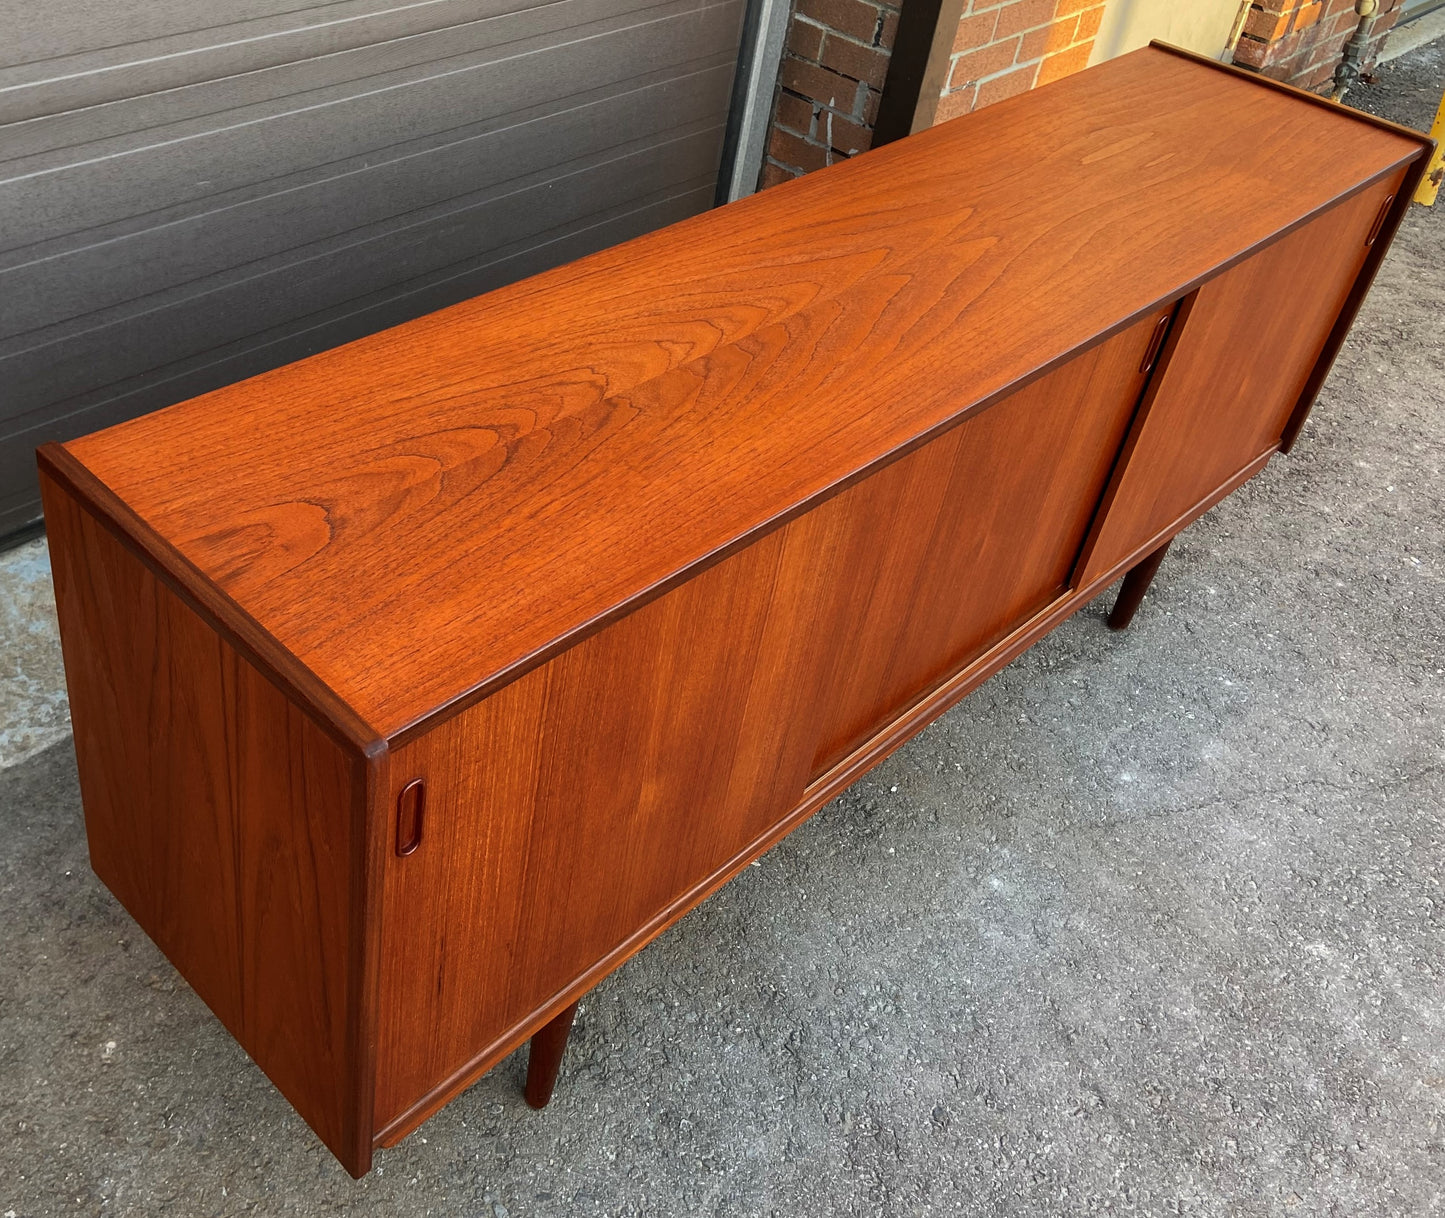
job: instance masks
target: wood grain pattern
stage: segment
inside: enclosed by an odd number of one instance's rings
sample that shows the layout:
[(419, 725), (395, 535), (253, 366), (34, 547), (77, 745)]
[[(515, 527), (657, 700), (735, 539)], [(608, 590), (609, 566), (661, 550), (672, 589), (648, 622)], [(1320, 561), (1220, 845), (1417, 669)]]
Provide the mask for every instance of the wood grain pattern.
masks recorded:
[(1140, 364), (1159, 321), (1171, 311), (1166, 307), (1045, 377), (846, 492), (849, 526), (836, 590), (844, 605), (835, 613), (851, 627), (832, 650), (830, 669), (819, 697), (825, 718), (812, 771), (816, 777), (848, 755), (907, 706), (1063, 594), (1146, 380)]
[[(1215, 68), (1152, 49), (616, 251), (41, 456), (88, 828), (96, 869), (352, 1172), (545, 1026), (533, 1099), (558, 1057), (564, 1013), (591, 986), (842, 789), (1123, 573), (1139, 566), (1191, 520), (1262, 468), (1292, 427), (1378, 254), (1361, 251), (1382, 199), (1425, 152), (1423, 141)], [(426, 794), (419, 844), (398, 821), (398, 794), (419, 781)]]
[(1398, 173), (1345, 201), (1303, 229), (1293, 233), (1199, 288), (1173, 340), (1166, 365), (1152, 386), (1082, 564), (1086, 580), (1141, 543), (1207, 491), (1263, 453), (1277, 447), (1368, 253), (1365, 241), (1386, 199), (1401, 188)]
[(360, 755), (349, 753), (213, 632), (57, 482), (41, 477), (91, 862), (97, 874), (332, 1151), (358, 1175), (370, 1166), (370, 1128), (357, 1104), (370, 1063), (360, 1058), (367, 1010), (356, 1002), (364, 767)]
[(486, 1049), (524, 1035), (531, 1017), (795, 809), (816, 776), (1044, 605), (1059, 599), (1143, 385), (1139, 366), (1157, 319), (1153, 316), (612, 625), (392, 754), (396, 790), (419, 777), (428, 791), (428, 837), (416, 854), (386, 860), (376, 1125), (383, 1130), (405, 1117), (411, 1105)]
[[(495, 688), (598, 623), (838, 487), (984, 401), (1021, 384), (1422, 149), (1421, 144), (1155, 50), (1145, 50), (813, 176), (455, 308), (70, 445), (70, 450), (384, 735), (393, 736), (449, 702)], [(260, 411), (264, 429), (235, 426)]]
[(91, 432), (468, 298), (713, 206), (744, 13), (744, 0), (555, 0), (541, 5), (478, 0), (298, 0), (257, 4), (244, 20), (235, 0), (160, 0), (121, 6), (98, 0), (7, 8), (0, 54), (0, 519), (0, 536), (40, 512), (31, 455), (36, 444)]

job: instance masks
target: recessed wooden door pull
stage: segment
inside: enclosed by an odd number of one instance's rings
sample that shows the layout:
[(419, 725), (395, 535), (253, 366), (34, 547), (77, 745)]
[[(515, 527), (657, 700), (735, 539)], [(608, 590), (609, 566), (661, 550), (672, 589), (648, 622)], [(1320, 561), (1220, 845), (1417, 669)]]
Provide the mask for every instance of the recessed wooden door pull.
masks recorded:
[(404, 857), (414, 853), (421, 843), (425, 805), (425, 789), (422, 779), (415, 779), (406, 784), (398, 796), (397, 815), (396, 852), (398, 856)]
[(1367, 247), (1372, 246), (1380, 234), (1385, 224), (1396, 196), (1392, 192), (1383, 202), (1365, 243)]
[(1139, 372), (1148, 373), (1153, 367), (1161, 350), (1173, 316), (1172, 310), (1160, 318), (1156, 324), (1151, 336), (1150, 341), (1140, 365)]

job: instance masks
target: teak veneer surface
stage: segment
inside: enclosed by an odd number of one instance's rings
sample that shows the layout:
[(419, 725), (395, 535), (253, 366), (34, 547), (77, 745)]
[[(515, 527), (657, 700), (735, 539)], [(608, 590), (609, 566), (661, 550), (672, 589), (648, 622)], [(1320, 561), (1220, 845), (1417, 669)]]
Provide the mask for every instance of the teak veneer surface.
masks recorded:
[(42, 486), (55, 585), (63, 619), (67, 689), (76, 712), (74, 737), (92, 866), (108, 887), (329, 1146), (344, 1157), (370, 1145), (370, 1126), (362, 1120), (367, 1093), (358, 1042), (362, 1017), (359, 957), (351, 950), (364, 908), (360, 862), (366, 783), (362, 759), (336, 742), (195, 614), (91, 513), (45, 477)]
[(597, 981), (913, 734), (1132, 567), (1114, 625), (1131, 615), (1169, 539), (1291, 444), (1423, 170), (1428, 140), (1233, 70), (1153, 48), (572, 266), (39, 456), (91, 857), (98, 873), (353, 1174), (540, 1029), (532, 1099), (547, 1091), (572, 1006)]
[(435, 1084), (495, 1055), (495, 1046), (596, 964), (626, 950), (636, 933), (764, 836), (802, 800), (809, 785), (953, 672), (959, 671), (1044, 606), (1059, 601), (1145, 378), (1139, 367), (1158, 317), (1152, 315), (698, 575), (393, 752), (393, 774), (424, 780), (433, 815), (431, 840), (413, 856), (387, 859), (385, 908), (407, 913), (383, 920), (375, 1125), (403, 1131), (426, 1111)]
[(1203, 285), (1184, 308), (1176, 345), (1162, 365), (1099, 519), (1098, 533), (1081, 564), (1082, 581), (1103, 573), (1244, 466), (1275, 447), (1320, 355), (1321, 341), (1344, 306), (1370, 249), (1360, 240), (1387, 200), (1401, 190), (1402, 173), (1398, 172), (1356, 194), (1309, 224)]
[(497, 687), (634, 601), (1081, 349), (1380, 174), (1383, 148), (1401, 164), (1419, 155), (1421, 143), (1152, 47), (861, 158), (418, 320), (69, 444), (67, 449), (149, 526), (225, 592), (380, 735), (391, 736), (458, 698)]

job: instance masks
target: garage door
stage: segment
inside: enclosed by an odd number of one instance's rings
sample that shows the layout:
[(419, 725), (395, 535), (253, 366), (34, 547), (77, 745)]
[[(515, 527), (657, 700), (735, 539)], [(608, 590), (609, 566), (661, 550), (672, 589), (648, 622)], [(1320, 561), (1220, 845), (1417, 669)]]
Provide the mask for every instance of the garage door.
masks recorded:
[(714, 197), (743, 15), (743, 0), (564, 0), (528, 5), (519, 0), (362, 0), (320, 5), (294, 0), (0, 0), (0, 481), (0, 537), (39, 515), (32, 449), (41, 442), (80, 435), (435, 309), (708, 208)]

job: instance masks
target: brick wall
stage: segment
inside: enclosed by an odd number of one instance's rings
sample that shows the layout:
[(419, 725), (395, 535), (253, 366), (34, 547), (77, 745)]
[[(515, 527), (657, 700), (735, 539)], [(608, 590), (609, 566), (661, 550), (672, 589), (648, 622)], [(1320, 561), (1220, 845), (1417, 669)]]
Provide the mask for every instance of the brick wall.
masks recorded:
[[(794, 0), (760, 185), (766, 187), (868, 150), (903, 0)], [(1108, 0), (966, 0), (954, 39), (949, 72), (936, 115), (940, 123), (1087, 67)], [(1357, 21), (1352, 0), (1255, 0), (1234, 57), (1236, 62), (1311, 89), (1327, 84)], [(1400, 0), (1380, 0), (1380, 12), (1374, 20), (1366, 66), (1370, 65), (1397, 16)]]
[[(766, 187), (868, 149), (903, 0), (794, 0), (760, 186)], [(936, 122), (951, 118), (1086, 67), (1104, 10), (1104, 0), (965, 0)]]
[(1104, 0), (966, 0), (954, 42), (950, 73), (935, 120), (941, 122), (1086, 68), (1104, 12)]
[[(1345, 44), (1352, 35), (1358, 22), (1353, 0), (1260, 0), (1253, 4), (1234, 55), (1234, 62), (1257, 69), (1269, 76), (1314, 90), (1330, 82)], [(1398, 14), (1400, 0), (1381, 0), (1372, 24), (1365, 66), (1371, 66)]]
[(898, 21), (898, 5), (868, 0), (794, 0), (775, 98), (773, 120), (760, 183), (764, 187), (792, 178), (868, 149)]

